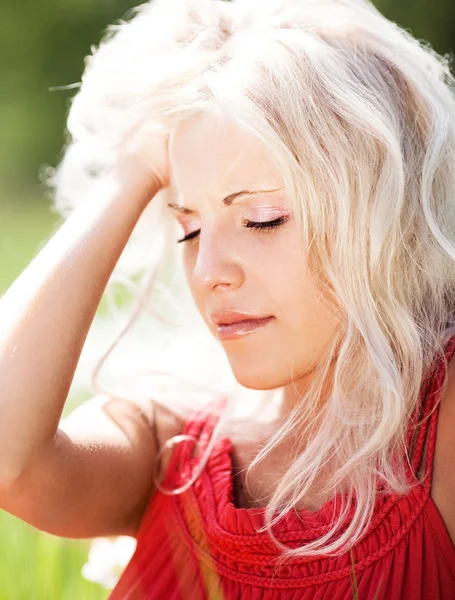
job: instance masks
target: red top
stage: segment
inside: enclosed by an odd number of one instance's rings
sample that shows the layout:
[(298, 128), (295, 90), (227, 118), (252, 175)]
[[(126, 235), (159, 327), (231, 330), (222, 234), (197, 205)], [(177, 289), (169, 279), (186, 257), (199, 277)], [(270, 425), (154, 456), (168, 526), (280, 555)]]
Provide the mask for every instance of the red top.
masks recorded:
[[(430, 495), (438, 409), (431, 412), (439, 395), (444, 371), (443, 364), (438, 362), (433, 375), (421, 391), (419, 416), (430, 416), (416, 431), (415, 422), (409, 432), (409, 445), (415, 432), (412, 471), (417, 472), (428, 432), (428, 450), (423, 484), (414, 487), (408, 495), (379, 497), (373, 519), (366, 533), (353, 550), (340, 556), (292, 560), (277, 568), (271, 560), (279, 554), (267, 533), (255, 532), (264, 524), (262, 508), (238, 508), (234, 505), (231, 455), (232, 445), (228, 438), (218, 439), (205, 469), (192, 487), (181, 495), (168, 496), (158, 492), (151, 501), (138, 532), (136, 551), (108, 600), (279, 600), (339, 600), (343, 599), (378, 600), (451, 600), (455, 599), (455, 549), (441, 516)], [(291, 513), (273, 529), (275, 536), (285, 544), (318, 538), (331, 519), (336, 498), (325, 503), (320, 511), (299, 510), (298, 515)], [(190, 439), (175, 447), (164, 482), (166, 488), (177, 485), (187, 478), (196, 459), (191, 458), (193, 443)], [(206, 412), (197, 414), (187, 422), (183, 433), (194, 435), (205, 447), (218, 416)], [(446, 345), (446, 356), (449, 361), (455, 350), (455, 335)], [(354, 590), (353, 565), (358, 594)]]

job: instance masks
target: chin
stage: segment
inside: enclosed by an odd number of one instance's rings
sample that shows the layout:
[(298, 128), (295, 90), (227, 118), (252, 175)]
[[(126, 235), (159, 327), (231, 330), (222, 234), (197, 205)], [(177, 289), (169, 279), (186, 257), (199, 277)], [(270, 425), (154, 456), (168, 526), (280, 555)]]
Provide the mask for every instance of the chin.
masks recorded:
[(285, 378), (279, 377), (278, 373), (274, 374), (266, 371), (253, 373), (238, 369), (233, 369), (233, 374), (238, 383), (242, 385), (243, 387), (254, 390), (261, 390), (261, 391), (277, 389), (287, 384), (289, 378), (283, 379)]

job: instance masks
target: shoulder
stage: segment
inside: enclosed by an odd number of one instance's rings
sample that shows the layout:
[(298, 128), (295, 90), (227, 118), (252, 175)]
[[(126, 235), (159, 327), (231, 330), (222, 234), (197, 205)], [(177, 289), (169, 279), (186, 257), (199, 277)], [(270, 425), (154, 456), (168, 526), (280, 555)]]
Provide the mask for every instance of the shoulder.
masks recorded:
[(188, 419), (177, 414), (168, 407), (153, 401), (153, 410), (154, 416), (153, 423), (159, 455), (159, 459), (161, 462), (160, 469), (165, 472), (172, 454), (172, 450), (166, 451), (164, 450), (166, 443), (174, 437), (182, 433)]
[(154, 443), (156, 450), (156, 458), (161, 462), (160, 469), (166, 470), (170, 458), (172, 454), (172, 450), (166, 451), (165, 449), (166, 443), (175, 436), (181, 434), (188, 420), (190, 412), (183, 414), (171, 406), (154, 399), (149, 398), (144, 400), (133, 400), (128, 402), (131, 411), (136, 411), (146, 420), (153, 435)]
[(446, 382), (441, 394), (440, 400), (433, 469), (433, 474), (431, 495), (443, 519), (452, 539), (455, 543), (455, 426), (455, 357), (449, 364)]
[[(145, 453), (144, 444), (154, 446), (155, 455), (161, 450), (169, 439), (181, 433), (185, 425), (187, 418), (154, 399), (127, 399), (112, 395), (100, 394), (86, 401), (77, 407), (60, 422), (60, 427), (66, 432), (84, 431), (84, 437), (92, 433), (98, 438), (111, 438), (119, 426), (127, 434), (130, 439), (141, 445), (141, 452)], [(167, 465), (170, 453), (163, 450), (162, 466)], [(139, 435), (139, 431), (144, 431), (144, 435)]]

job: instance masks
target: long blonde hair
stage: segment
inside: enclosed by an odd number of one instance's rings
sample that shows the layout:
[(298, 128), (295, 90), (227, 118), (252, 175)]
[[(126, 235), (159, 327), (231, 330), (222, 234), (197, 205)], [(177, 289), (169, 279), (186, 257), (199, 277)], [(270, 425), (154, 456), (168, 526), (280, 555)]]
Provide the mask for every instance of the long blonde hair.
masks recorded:
[[(305, 447), (279, 482), (266, 509), (266, 528), (286, 555), (315, 556), (345, 552), (362, 536), (371, 519), (379, 482), (386, 491), (404, 493), (409, 489), (404, 464), (395, 458), (406, 453), (405, 434), (418, 400), (420, 389), (436, 354), (440, 354), (455, 325), (455, 84), (447, 57), (442, 57), (385, 17), (364, 0), (154, 0), (135, 9), (128, 20), (111, 27), (100, 45), (87, 60), (80, 88), (72, 103), (68, 120), (69, 140), (62, 161), (50, 178), (56, 210), (67, 217), (114, 159), (121, 143), (139, 129), (158, 125), (171, 130), (182, 119), (218, 107), (264, 145), (281, 170), (307, 252), (308, 266), (315, 282), (344, 323), (324, 361), (317, 368), (311, 388), (250, 465), (247, 474), (280, 442), (292, 434), (305, 440)], [(176, 243), (177, 226), (164, 212), (166, 190), (161, 191), (144, 213), (115, 270), (107, 291), (122, 282), (132, 292), (136, 302), (127, 306), (128, 322), (97, 366), (95, 373), (126, 332), (146, 313), (156, 317), (160, 306), (172, 322), (172, 313), (190, 315), (192, 338), (183, 328), (166, 327), (155, 318), (154, 350), (140, 352), (160, 372), (174, 374), (181, 390), (170, 392), (165, 402), (192, 401), (199, 391), (226, 395), (231, 401), (246, 391), (234, 381), (226, 359), (197, 314), (184, 282)], [(347, 481), (350, 490), (342, 511), (325, 536), (296, 548), (288, 548), (273, 537), (272, 526), (288, 511), (308, 498), (317, 473), (327, 473), (325, 491), (335, 496)], [(319, 413), (318, 398), (332, 364), (334, 368), (330, 397)], [(182, 490), (192, 484), (200, 472), (217, 436), (218, 427), (196, 473)], [(355, 516), (346, 524), (346, 511), (355, 494)], [(165, 330), (173, 342), (165, 353)]]

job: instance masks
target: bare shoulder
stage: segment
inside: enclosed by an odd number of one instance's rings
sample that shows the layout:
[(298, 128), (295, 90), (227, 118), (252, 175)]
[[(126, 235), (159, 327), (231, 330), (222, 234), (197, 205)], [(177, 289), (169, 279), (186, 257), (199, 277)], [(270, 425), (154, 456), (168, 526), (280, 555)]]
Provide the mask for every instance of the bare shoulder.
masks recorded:
[(161, 406), (155, 401), (134, 402), (112, 396), (98, 395), (77, 408), (60, 422), (54, 440), (35, 453), (33, 459), (17, 477), (3, 485), (1, 492), (2, 508), (38, 529), (58, 536), (74, 538), (86, 538), (125, 535), (136, 535), (144, 514), (156, 490), (152, 476), (160, 446), (168, 439), (181, 431), (184, 422), (170, 409)]
[[(185, 418), (177, 414), (169, 407), (164, 406), (157, 402), (153, 402), (153, 409), (154, 417), (153, 421), (156, 437), (157, 446), (159, 451), (164, 448), (166, 442), (175, 436), (181, 434), (182, 431), (185, 424)], [(165, 452), (160, 453), (160, 467), (162, 471), (166, 471), (172, 452)]]
[[(169, 438), (180, 433), (185, 421), (168, 408), (151, 399), (140, 401), (100, 394), (82, 404), (61, 421), (59, 428), (59, 442), (49, 456), (33, 469), (33, 485), (47, 501), (42, 503), (45, 510), (52, 502), (53, 508), (51, 522), (44, 520), (41, 509), (37, 515), (36, 502), (30, 518), (26, 518), (30, 512), (27, 501), (36, 494), (28, 493), (24, 500), (25, 508), (21, 517), (38, 528), (57, 535), (67, 536), (69, 528), (73, 537), (96, 537), (110, 535), (135, 535), (145, 512), (156, 490), (152, 477), (159, 451)], [(160, 464), (166, 469), (166, 456), (165, 452)], [(17, 494), (14, 499), (17, 506)]]
[(431, 495), (445, 523), (451, 537), (455, 544), (455, 421), (455, 362), (453, 358), (449, 365), (446, 385), (441, 395), (435, 450), (432, 489)]
[(134, 399), (125, 399), (114, 396), (99, 394), (82, 404), (70, 413), (61, 423), (62, 427), (66, 430), (70, 428), (81, 430), (83, 424), (83, 430), (87, 435), (91, 435), (93, 429), (98, 435), (102, 432), (106, 433), (114, 425), (121, 428), (127, 434), (130, 426), (135, 426), (139, 420), (146, 424), (148, 429), (156, 432), (157, 437), (160, 447), (171, 437), (180, 433), (185, 421), (183, 417), (181, 417), (169, 407), (164, 406), (153, 399), (138, 400)]
[[(71, 418), (84, 419), (85, 424), (89, 423), (99, 432), (103, 424), (110, 426), (115, 423), (124, 430), (136, 423), (139, 419), (147, 423), (147, 427), (151, 431), (156, 446), (155, 451), (159, 452), (170, 438), (180, 434), (185, 423), (185, 418), (177, 414), (170, 406), (166, 406), (154, 399), (149, 398), (141, 400), (137, 399), (126, 400), (113, 396), (98, 395), (93, 398), (71, 413)], [(161, 465), (162, 469), (166, 469), (170, 458), (171, 452), (162, 452)]]

